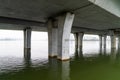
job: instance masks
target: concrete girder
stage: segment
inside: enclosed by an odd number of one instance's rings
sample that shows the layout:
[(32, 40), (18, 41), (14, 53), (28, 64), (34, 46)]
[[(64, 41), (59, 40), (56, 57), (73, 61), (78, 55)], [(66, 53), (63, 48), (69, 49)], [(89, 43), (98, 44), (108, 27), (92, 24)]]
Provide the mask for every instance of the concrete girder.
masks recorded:
[(0, 23), (11, 24), (19, 25), (30, 26), (44, 26), (45, 24), (45, 22), (41, 22), (37, 21), (27, 20), (14, 18), (4, 17), (0, 17)]
[(86, 34), (95, 34), (99, 35), (108, 34), (108, 30), (99, 30), (86, 28), (78, 27), (73, 27), (71, 32), (74, 33), (84, 32)]
[(91, 2), (100, 7), (113, 14), (119, 17), (120, 17), (120, 1), (118, 0), (88, 0)]

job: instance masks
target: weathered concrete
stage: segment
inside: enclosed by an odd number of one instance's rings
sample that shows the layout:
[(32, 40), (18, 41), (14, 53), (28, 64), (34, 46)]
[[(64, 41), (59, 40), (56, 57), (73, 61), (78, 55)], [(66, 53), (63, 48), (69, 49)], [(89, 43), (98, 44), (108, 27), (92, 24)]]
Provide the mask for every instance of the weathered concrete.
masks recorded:
[(75, 44), (75, 53), (78, 52), (78, 33), (72, 33), (74, 34)]
[(102, 39), (102, 35), (99, 35), (99, 42), (100, 48), (99, 46), (100, 54), (102, 53), (102, 43), (103, 43)]
[(31, 56), (30, 52), (31, 54), (31, 30), (33, 30), (29, 27), (25, 29), (24, 30), (24, 57), (26, 58), (30, 58)]
[(69, 40), (71, 31), (72, 25), (74, 18), (74, 14), (68, 13), (64, 14), (66, 15), (60, 16), (58, 18), (58, 59), (63, 60), (68, 60), (70, 58), (69, 53)]
[[(11, 1), (7, 0), (5, 1), (1, 0), (0, 3), (0, 23), (5, 23), (4, 24), (4, 27), (0, 24), (0, 29), (19, 29), (23, 29), (23, 27), (22, 26), (31, 26), (33, 30), (38, 30), (40, 26), (40, 28), (46, 28), (46, 32), (47, 31), (47, 27), (46, 24), (48, 20), (48, 18), (55, 18), (55, 17), (63, 14), (68, 11), (73, 13), (77, 15), (76, 16), (73, 24), (73, 28), (77, 28), (77, 32), (83, 28), (83, 30), (87, 28), (87, 31), (85, 30), (87, 32), (91, 32), (91, 29), (95, 30), (92, 32), (95, 32), (101, 30), (100, 33), (104, 31), (104, 32), (108, 30), (109, 29), (114, 29), (119, 28), (120, 25), (118, 23), (120, 22), (120, 18), (111, 14), (102, 8), (96, 6), (90, 2), (90, 1), (94, 2), (92, 3), (99, 4), (108, 8), (114, 13), (120, 14), (119, 13), (119, 0), (89, 0), (91, 1), (86, 0), (75, 0), (77, 1), (72, 0), (68, 1), (69, 0), (51, 0), (53, 1), (39, 0), (36, 1), (32, 0), (23, 0), (25, 1), (17, 0), (18, 1), (14, 0)], [(21, 27), (17, 27), (13, 25), (8, 25), (11, 27), (7, 27), (6, 24), (14, 24), (18, 26), (18, 25)], [(107, 6), (106, 3), (109, 3)], [(112, 6), (113, 7), (108, 7), (108, 6)], [(23, 4), (18, 4), (21, 3)], [(66, 3), (68, 4), (63, 4)], [(35, 27), (38, 26), (37, 28)], [(29, 1), (29, 5), (28, 3)], [(19, 25), (23, 25), (21, 26)], [(19, 6), (16, 6), (17, 5)]]
[(24, 49), (24, 60), (26, 64), (26, 67), (30, 65), (29, 62), (30, 64), (31, 56), (31, 50), (29, 49)]
[(120, 50), (120, 35), (118, 35), (118, 50)]
[(58, 42), (57, 44), (58, 40), (58, 29), (54, 27), (53, 22), (54, 21), (50, 20), (48, 22), (48, 51), (49, 57), (57, 57), (57, 52), (58, 54), (57, 50), (58, 50), (57, 48), (58, 44), (57, 46)]
[(107, 36), (106, 35), (102, 36), (104, 37), (104, 50), (106, 47), (106, 40)]
[(103, 35), (104, 39), (104, 49), (103, 47), (104, 51), (104, 54), (106, 54), (106, 40), (107, 36), (105, 35)]
[[(119, 17), (120, 17), (120, 8), (119, 10), (120, 1), (118, 0), (88, 0), (90, 1), (102, 8), (115, 15)], [(107, 4), (107, 5), (106, 6), (106, 4)]]
[[(28, 28), (28, 30), (25, 29), (26, 27), (27, 26), (31, 26), (32, 30), (39, 31), (48, 31), (49, 39), (49, 53), (51, 57), (59, 55), (58, 56), (59, 59), (64, 60), (69, 59), (69, 38), (70, 32), (75, 33), (75, 32), (78, 33), (83, 32), (89, 34), (96, 34), (101, 35), (106, 34), (111, 36), (111, 48), (115, 48), (116, 46), (115, 37), (114, 33), (108, 33), (111, 29), (115, 30), (119, 30), (120, 26), (119, 21), (120, 23), (120, 18), (119, 0), (75, 0), (77, 1), (71, 0), (51, 0), (53, 1), (45, 0), (39, 0), (35, 1), (31, 0), (23, 0), (25, 1), (17, 0), (8, 1), (10, 0), (1, 0), (0, 3), (0, 29), (23, 30), (24, 28), (25, 30), (24, 33), (24, 44), (25, 50), (28, 49), (30, 50), (31, 46), (30, 45), (31, 37), (31, 32)], [(80, 40), (78, 40), (76, 45), (76, 49), (82, 50), (82, 39), (77, 37)], [(58, 25), (57, 23), (58, 28), (53, 26), (53, 22), (52, 20), (49, 24), (48, 18), (49, 20), (50, 18), (55, 20), (57, 21), (58, 19)], [(73, 21), (74, 15), (76, 15), (74, 22), (73, 24)], [(75, 14), (69, 14), (71, 13), (64, 14), (67, 12), (70, 12)], [(104, 44), (104, 48), (106, 46), (105, 42)], [(47, 20), (48, 22), (48, 26), (46, 26), (47, 24)], [(100, 42), (100, 46), (102, 43), (103, 42)], [(109, 3), (107, 6), (106, 3)], [(22, 3), (22, 4), (19, 3), (23, 2)], [(28, 3), (29, 1), (29, 5)]]
[(78, 33), (78, 46), (79, 52), (82, 52), (83, 44), (83, 39), (84, 33), (82, 32), (80, 33)]
[(75, 41), (75, 56), (78, 57), (82, 57), (83, 55), (83, 50), (82, 52), (83, 44), (83, 37), (84, 33), (80, 32), (82, 33), (74, 33)]
[(110, 30), (111, 43), (111, 49), (116, 49), (116, 36), (114, 31), (112, 30)]

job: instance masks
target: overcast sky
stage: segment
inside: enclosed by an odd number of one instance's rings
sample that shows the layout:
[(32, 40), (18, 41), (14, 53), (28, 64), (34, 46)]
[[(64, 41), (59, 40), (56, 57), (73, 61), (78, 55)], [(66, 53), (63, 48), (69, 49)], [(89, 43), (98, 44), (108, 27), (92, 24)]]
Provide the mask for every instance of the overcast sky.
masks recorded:
[[(0, 30), (0, 39), (3, 38), (12, 38), (23, 39), (23, 31), (19, 31), (18, 29), (18, 31), (14, 30)], [(48, 38), (47, 36), (47, 32), (38, 32), (32, 31), (32, 40), (44, 40)], [(85, 35), (85, 37), (99, 37), (96, 35)], [(71, 37), (72, 40), (74, 38), (72, 34)]]

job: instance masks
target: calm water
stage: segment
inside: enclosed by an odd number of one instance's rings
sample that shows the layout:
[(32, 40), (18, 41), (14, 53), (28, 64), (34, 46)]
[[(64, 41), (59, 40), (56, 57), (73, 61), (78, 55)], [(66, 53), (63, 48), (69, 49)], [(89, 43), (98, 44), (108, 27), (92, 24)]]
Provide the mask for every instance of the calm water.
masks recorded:
[(99, 48), (99, 42), (97, 41), (84, 41), (83, 46), (83, 56), (77, 56), (73, 53), (75, 53), (74, 48), (74, 41), (71, 41), (70, 44), (70, 52), (71, 60), (69, 61), (62, 62), (55, 59), (48, 59), (48, 50), (47, 41), (32, 41), (32, 43), (31, 60), (25, 60), (23, 57), (23, 42), (21, 41), (0, 41), (0, 80), (120, 80), (120, 56), (118, 51), (116, 50), (115, 50), (111, 53), (110, 47), (110, 43), (108, 40), (106, 51), (103, 50), (101, 54), (101, 52)]

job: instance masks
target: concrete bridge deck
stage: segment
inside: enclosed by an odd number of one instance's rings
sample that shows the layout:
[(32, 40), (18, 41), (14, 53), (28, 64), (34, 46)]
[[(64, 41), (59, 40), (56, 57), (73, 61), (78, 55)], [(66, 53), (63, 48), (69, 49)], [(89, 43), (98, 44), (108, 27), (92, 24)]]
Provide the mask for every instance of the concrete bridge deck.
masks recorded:
[[(15, 28), (14, 25), (10, 25), (13, 27), (10, 27), (10, 28), (6, 26), (2, 27), (4, 24), (1, 24), (0, 28), (4, 29), (5, 28), (11, 29), (22, 29), (24, 28), (23, 25), (25, 26), (32, 26), (33, 29), (37, 27), (33, 27), (33, 26), (46, 27), (47, 27), (46, 24), (48, 20), (48, 18), (57, 18), (58, 16), (63, 14), (67, 12), (71, 12), (75, 14), (75, 18), (73, 24), (73, 29), (74, 27), (81, 28), (81, 27), (84, 28), (99, 30), (106, 30), (120, 28), (119, 25), (120, 27), (119, 21), (120, 23), (120, 18), (113, 12), (114, 14), (108, 10), (104, 9), (104, 7), (101, 8), (102, 5), (99, 7), (95, 5), (92, 3), (90, 3), (94, 1), (93, 0), (87, 1), (89, 0), (75, 0), (77, 1), (71, 0), (33, 0), (23, 0), (25, 1), (17, 0), (12, 0), (10, 1), (6, 0), (2, 1), (2, 0), (0, 2), (0, 23), (4, 23), (15, 24)], [(110, 7), (110, 6), (114, 8), (115, 12), (119, 12), (119, 6), (117, 6), (119, 3), (119, 1), (117, 0), (100, 0), (96, 0), (96, 4), (102, 3), (108, 5), (108, 6), (106, 7)], [(116, 10), (112, 4), (113, 2), (114, 6), (116, 4)], [(16, 25), (19, 27), (16, 28), (16, 26)], [(22, 25), (23, 26), (20, 26), (18, 25)], [(35, 29), (37, 30), (39, 28)], [(97, 3), (98, 2), (100, 3)], [(107, 3), (108, 1), (108, 4)], [(21, 27), (23, 28), (20, 28)]]

